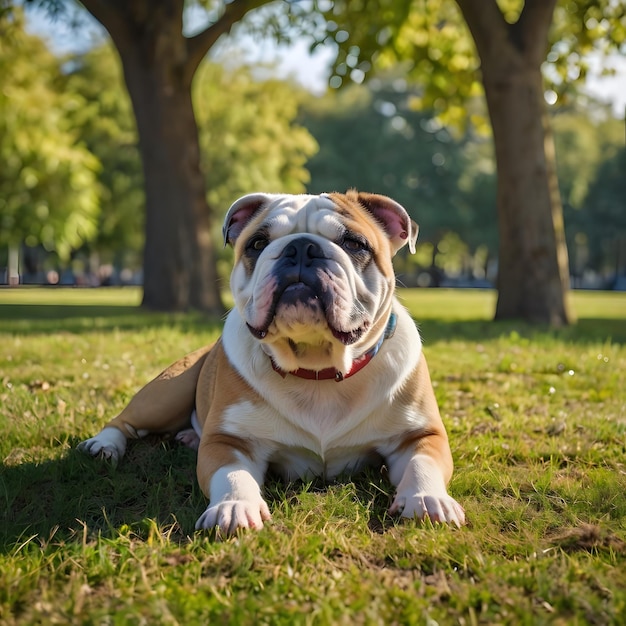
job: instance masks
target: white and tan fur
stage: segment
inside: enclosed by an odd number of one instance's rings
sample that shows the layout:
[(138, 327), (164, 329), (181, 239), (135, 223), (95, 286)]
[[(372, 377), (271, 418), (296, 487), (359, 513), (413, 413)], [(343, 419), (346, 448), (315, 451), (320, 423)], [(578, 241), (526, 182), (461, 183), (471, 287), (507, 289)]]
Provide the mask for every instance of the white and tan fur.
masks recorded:
[[(235, 263), (230, 283), (236, 307), (228, 314), (221, 339), (181, 359), (138, 392), (121, 414), (112, 420), (99, 434), (79, 445), (86, 452), (119, 460), (125, 452), (127, 439), (154, 433), (176, 432), (179, 440), (198, 449), (197, 473), (200, 486), (210, 503), (199, 519), (196, 528), (218, 527), (227, 535), (241, 528), (261, 528), (271, 515), (262, 494), (263, 479), (270, 467), (289, 480), (319, 476), (329, 479), (382, 458), (396, 491), (389, 513), (460, 525), (464, 523), (464, 510), (445, 490), (454, 468), (447, 437), (437, 406), (417, 328), (394, 294), (393, 255), (406, 243), (413, 249), (418, 229), (401, 206), (386, 197), (352, 192), (317, 196), (249, 195), (236, 202), (226, 216), (224, 236), (235, 248)], [(303, 234), (315, 251), (301, 254), (316, 264), (323, 264), (324, 306), (316, 298), (272, 300), (277, 267), (290, 244), (300, 245)], [(286, 373), (300, 369), (349, 371), (352, 363), (380, 341), (392, 311), (398, 319), (394, 333), (383, 341), (376, 355), (359, 372), (342, 380), (308, 380)], [(254, 243), (260, 231), (267, 236), (261, 243)], [(361, 242), (367, 242), (367, 253), (360, 249)], [(345, 234), (358, 235), (356, 243)]]

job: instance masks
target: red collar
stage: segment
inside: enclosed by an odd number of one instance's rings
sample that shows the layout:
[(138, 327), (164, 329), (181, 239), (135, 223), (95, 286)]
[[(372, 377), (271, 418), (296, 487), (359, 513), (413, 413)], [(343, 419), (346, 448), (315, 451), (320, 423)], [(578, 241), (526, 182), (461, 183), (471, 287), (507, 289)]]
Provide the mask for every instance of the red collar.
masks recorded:
[(390, 337), (394, 334), (397, 321), (396, 314), (392, 312), (386, 327), (385, 331), (377, 343), (368, 351), (353, 361), (350, 369), (347, 373), (343, 373), (333, 368), (326, 368), (318, 371), (301, 368), (294, 371), (286, 372), (276, 365), (273, 359), (270, 358), (271, 365), (275, 371), (285, 378), (287, 374), (301, 378), (311, 380), (333, 380), (340, 382), (354, 375), (366, 366), (378, 352), (384, 340)]

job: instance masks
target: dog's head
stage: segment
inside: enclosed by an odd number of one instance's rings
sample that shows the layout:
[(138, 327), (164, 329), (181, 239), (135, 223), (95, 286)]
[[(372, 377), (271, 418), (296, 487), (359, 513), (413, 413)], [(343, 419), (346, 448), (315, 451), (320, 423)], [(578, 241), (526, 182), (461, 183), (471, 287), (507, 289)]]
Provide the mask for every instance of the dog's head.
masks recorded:
[(230, 284), (236, 307), (253, 335), (282, 370), (291, 371), (301, 368), (317, 370), (333, 367), (340, 371), (347, 371), (354, 358), (375, 344), (384, 331), (389, 318), (395, 280), (391, 259), (405, 243), (414, 252), (418, 228), (401, 205), (385, 196), (350, 191), (345, 194), (299, 195), (251, 194), (238, 199), (227, 212), (223, 228), (224, 240), (234, 247), (235, 259)]

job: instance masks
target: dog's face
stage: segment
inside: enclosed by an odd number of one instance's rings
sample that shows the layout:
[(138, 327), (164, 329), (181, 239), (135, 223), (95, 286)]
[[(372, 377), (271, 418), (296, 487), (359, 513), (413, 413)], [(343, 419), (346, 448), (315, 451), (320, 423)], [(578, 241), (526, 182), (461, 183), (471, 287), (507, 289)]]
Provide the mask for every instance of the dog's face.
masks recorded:
[(242, 197), (228, 211), (224, 225), (224, 239), (234, 247), (235, 261), (230, 284), (235, 303), (249, 330), (281, 369), (291, 371), (301, 368), (318, 369), (333, 367), (340, 371), (347, 371), (354, 355), (366, 349), (380, 336), (388, 319), (395, 282), (391, 258), (407, 242), (413, 251), (418, 227), (399, 204), (383, 196), (353, 192), (345, 194), (301, 195), (274, 195), (256, 194)]

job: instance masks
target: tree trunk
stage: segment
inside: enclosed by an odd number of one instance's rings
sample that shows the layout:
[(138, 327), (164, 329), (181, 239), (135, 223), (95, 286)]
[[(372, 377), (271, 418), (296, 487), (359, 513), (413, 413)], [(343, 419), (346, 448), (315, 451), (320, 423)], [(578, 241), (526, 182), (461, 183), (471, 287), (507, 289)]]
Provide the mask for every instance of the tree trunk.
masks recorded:
[(569, 323), (572, 317), (568, 310), (566, 296), (569, 286), (568, 259), (564, 230), (562, 210), (554, 165), (552, 136), (548, 128), (543, 96), (542, 79), (538, 68), (512, 68), (505, 76), (485, 77), (485, 89), (493, 128), (498, 172), (497, 200), (500, 238), (499, 250), (498, 299), (496, 310), (496, 319), (519, 317), (534, 322), (546, 322), (557, 326)]
[(191, 97), (191, 83), (198, 64), (217, 38), (251, 7), (250, 3), (232, 2), (219, 20), (193, 38), (185, 38), (182, 28), (184, 0), (161, 0), (147, 3), (143, 0), (83, 0), (83, 5), (107, 29), (121, 57), (126, 84), (130, 95), (137, 124), (146, 195), (146, 223), (144, 257), (144, 287), (143, 306), (156, 310), (173, 311), (196, 309), (219, 315), (224, 311), (217, 280), (216, 265), (210, 235), (210, 211), (206, 200), (204, 179), (201, 172), (199, 141)]
[(222, 312), (214, 255), (210, 235), (210, 212), (206, 201), (204, 179), (201, 172), (198, 133), (192, 106), (190, 81), (176, 66), (175, 41), (164, 41), (157, 53), (163, 56), (157, 60), (148, 58), (140, 42), (119, 49), (122, 58), (126, 80), (136, 116), (145, 180), (146, 202), (146, 236), (144, 252), (144, 287), (143, 306), (157, 310), (185, 310), (192, 308), (218, 314)]
[(574, 321), (566, 300), (569, 287), (568, 260), (563, 221), (563, 215), (556, 174), (553, 140), (549, 129), (540, 67), (547, 47), (547, 36), (556, 0), (527, 0), (519, 20), (514, 24), (507, 24), (494, 0), (457, 0), (471, 31), (480, 57), (484, 89), (493, 130), (498, 176), (497, 197), (499, 237), (498, 297), (496, 319), (517, 318), (560, 326)]

